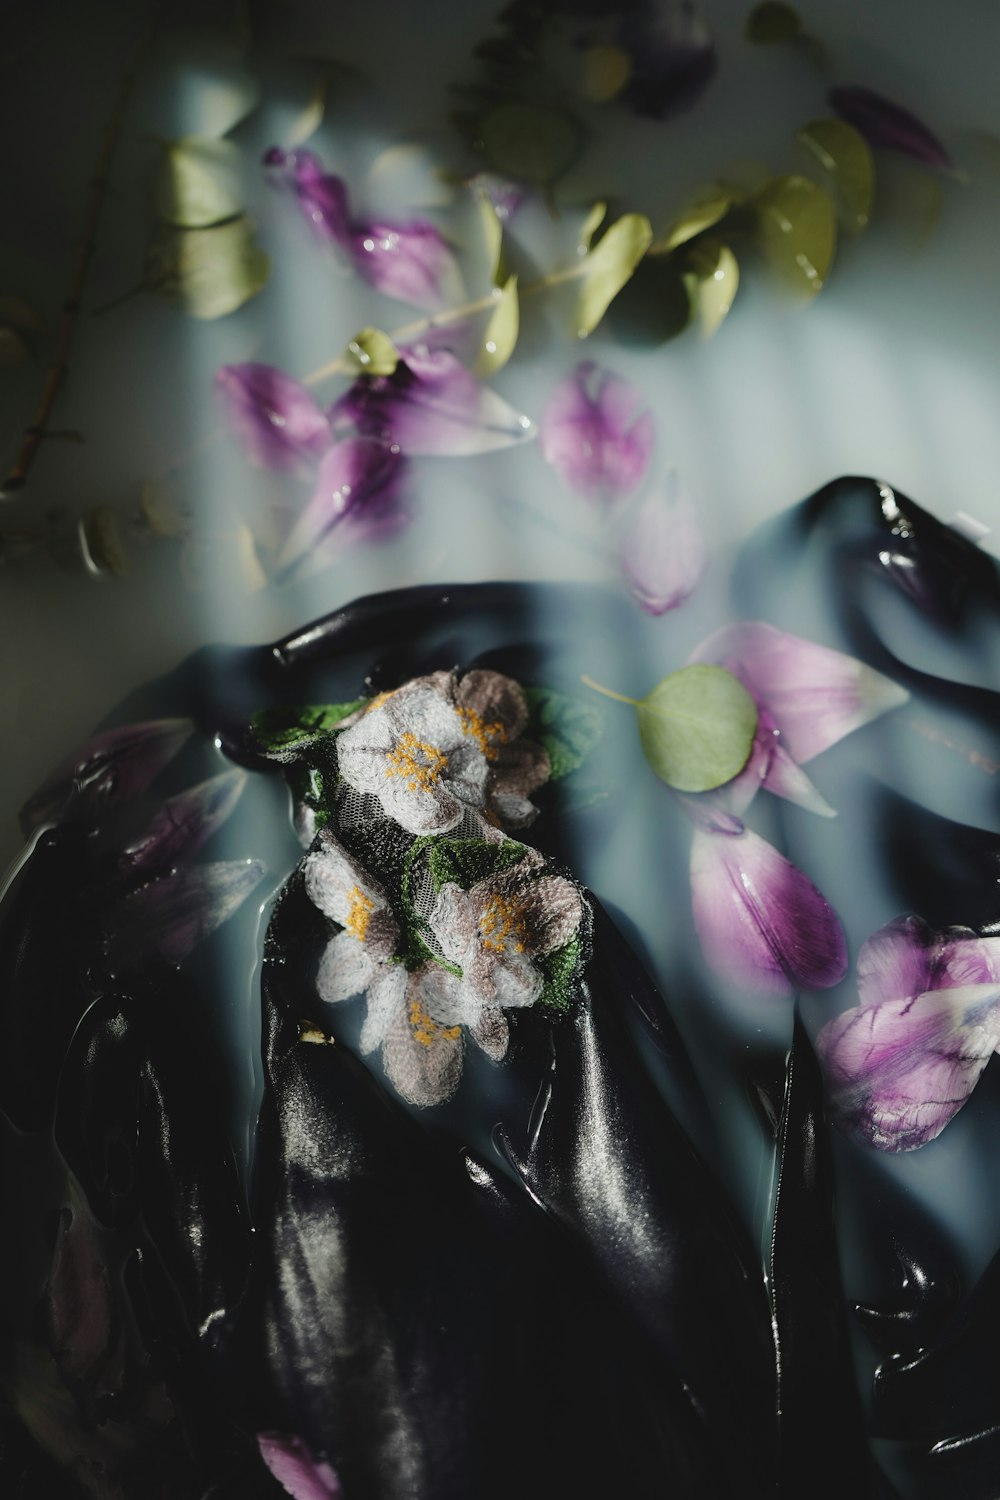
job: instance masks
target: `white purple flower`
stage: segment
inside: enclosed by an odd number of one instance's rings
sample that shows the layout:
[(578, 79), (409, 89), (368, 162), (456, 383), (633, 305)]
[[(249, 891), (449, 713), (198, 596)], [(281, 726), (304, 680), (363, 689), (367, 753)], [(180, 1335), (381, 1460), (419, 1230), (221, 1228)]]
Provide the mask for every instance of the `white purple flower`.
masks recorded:
[(859, 953), (857, 967), (860, 1004), (832, 1020), (820, 1031), (816, 1043), (834, 1120), (852, 1138), (890, 1153), (914, 1150), (934, 1139), (964, 1105), (1000, 1041), (1000, 939), (957, 928), (935, 934), (918, 918), (911, 916), (892, 921), (867, 940)]
[(215, 376), (215, 387), (222, 400), (228, 423), (241, 441), (252, 463), (270, 470), (308, 472), (331, 445), (331, 435), (328, 419), (310, 392), (302, 383), (273, 366), (251, 362), (220, 367)]
[(264, 156), (265, 164), (282, 170), (310, 224), (319, 237), (344, 253), (361, 276), (383, 294), (431, 310), (461, 301), (462, 287), (457, 261), (439, 231), (431, 223), (418, 219), (405, 224), (390, 224), (352, 216), (346, 185), (341, 178), (326, 172), (315, 154), (305, 151), (286, 153), (274, 147)]
[(583, 902), (575, 885), (564, 876), (539, 874), (543, 858), (531, 850), (520, 864), (482, 879), (466, 891), (451, 882), (442, 887), (429, 917), (429, 927), (444, 958), (463, 970), (454, 987), (453, 1006), (446, 1018), (473, 1027), (491, 1010), (526, 1007), (536, 1003), (545, 979), (535, 960), (565, 946), (579, 930), (583, 915)]
[(609, 504), (634, 493), (645, 478), (655, 442), (654, 421), (637, 390), (620, 377), (598, 367), (593, 361), (584, 361), (554, 388), (538, 428), (543, 457), (555, 468), (570, 489), (593, 501)]
[(797, 989), (827, 988), (840, 982), (847, 969), (847, 944), (838, 916), (811, 881), (765, 840), (749, 830), (733, 833), (701, 827), (694, 830), (690, 870), (693, 916), (702, 950), (709, 965), (727, 980), (755, 991), (778, 996), (790, 995)]
[(360, 377), (332, 407), (329, 414), (335, 432), (353, 431), (414, 456), (469, 456), (497, 450), (519, 443), (534, 435), (533, 424), (488, 387), (480, 384), (450, 350), (422, 345), (406, 348), (392, 376)]
[(688, 497), (680, 492), (673, 477), (664, 489), (651, 494), (642, 501), (628, 521), (622, 543), (622, 564), (627, 583), (635, 599), (646, 612), (653, 615), (662, 614), (682, 604), (700, 583), (708, 564), (708, 549), (696, 510)]

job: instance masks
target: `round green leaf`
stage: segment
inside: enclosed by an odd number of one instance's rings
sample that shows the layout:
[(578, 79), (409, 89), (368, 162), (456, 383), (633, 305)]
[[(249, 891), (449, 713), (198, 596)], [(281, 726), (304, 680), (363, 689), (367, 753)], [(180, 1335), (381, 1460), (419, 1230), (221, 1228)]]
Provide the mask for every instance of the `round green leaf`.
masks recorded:
[(241, 214), (241, 183), (242, 153), (232, 141), (192, 136), (171, 143), (165, 148), (156, 181), (155, 202), (157, 216), (166, 223), (187, 228), (206, 228)]
[(651, 247), (651, 253), (659, 254), (668, 253), (721, 221), (732, 207), (732, 195), (721, 190), (708, 193), (691, 203), (678, 218), (664, 236)]
[(688, 792), (707, 791), (727, 783), (743, 769), (749, 757), (758, 721), (757, 705), (745, 687), (725, 668), (697, 663), (666, 676), (636, 707), (642, 748), (654, 772), (673, 789)]
[(708, 337), (714, 334), (730, 310), (739, 284), (739, 266), (733, 253), (728, 246), (712, 242), (703, 242), (692, 250), (689, 257), (690, 270), (684, 274), (692, 307), (696, 309), (703, 334)]
[(503, 228), (500, 218), (494, 205), (486, 193), (480, 193), (478, 199), (481, 225), (486, 256), (490, 278), (494, 287), (501, 286), (506, 279), (503, 248)]
[(152, 246), (147, 263), (146, 281), (149, 286), (178, 303), (188, 314), (201, 319), (214, 319), (233, 312), (262, 290), (268, 279), (270, 267), (269, 257), (254, 243), (252, 222), (245, 216), (221, 226), (203, 229), (177, 229), (165, 231)]
[(606, 44), (597, 44), (586, 49), (583, 54), (579, 89), (582, 97), (591, 103), (604, 103), (615, 99), (628, 82), (633, 70), (631, 56), (621, 48)]
[(868, 143), (857, 129), (844, 121), (833, 119), (822, 119), (811, 122), (797, 133), (797, 138), (825, 168), (834, 183), (843, 205), (847, 227), (857, 233), (869, 223), (874, 198), (875, 178), (873, 155)]
[(801, 34), (801, 20), (795, 9), (779, 0), (764, 0), (753, 9), (746, 23), (746, 36), (753, 44), (770, 45), (791, 40)]
[(650, 221), (644, 215), (632, 213), (623, 216), (613, 224), (586, 258), (582, 285), (576, 311), (576, 330), (578, 337), (586, 337), (598, 326), (612, 300), (628, 281), (653, 240)]
[(505, 175), (544, 186), (552, 183), (576, 160), (581, 144), (581, 132), (574, 119), (559, 110), (529, 103), (513, 102), (498, 107), (483, 120), (480, 131), (482, 146), (494, 169)]
[(809, 179), (793, 175), (773, 179), (757, 193), (754, 204), (762, 248), (775, 273), (788, 285), (798, 291), (814, 295), (823, 287), (832, 262), (836, 243), (836, 215), (830, 195)]
[(509, 360), (516, 346), (519, 333), (519, 303), (516, 274), (510, 276), (500, 291), (496, 307), (491, 315), (483, 336), (483, 341), (476, 365), (476, 373), (482, 377), (487, 377), (502, 368)]
[(602, 201), (596, 201), (588, 212), (581, 226), (578, 242), (578, 250), (583, 256), (589, 251), (593, 237), (603, 222), (607, 212), (607, 204)]
[(399, 354), (390, 337), (378, 329), (367, 327), (359, 332), (348, 344), (345, 357), (348, 362), (357, 373), (368, 376), (387, 376), (393, 374), (399, 362)]

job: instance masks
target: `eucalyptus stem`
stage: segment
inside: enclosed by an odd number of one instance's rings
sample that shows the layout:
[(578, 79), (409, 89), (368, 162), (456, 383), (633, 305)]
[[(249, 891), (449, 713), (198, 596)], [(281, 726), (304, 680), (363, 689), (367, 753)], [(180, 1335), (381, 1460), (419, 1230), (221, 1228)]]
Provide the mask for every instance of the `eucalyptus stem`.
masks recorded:
[(82, 234), (77, 246), (69, 288), (63, 304), (63, 315), (40, 398), (30, 423), (24, 430), (23, 439), (12, 470), (2, 485), (3, 492), (18, 490), (24, 486), (40, 445), (47, 435), (47, 428), (60, 386), (68, 367), (69, 355), (78, 319), (80, 303), (108, 183), (108, 174), (128, 104), (136, 82), (140, 66), (155, 30), (155, 15), (142, 33), (119, 89), (103, 134), (100, 152), (86, 202)]
[(640, 701), (626, 695), (621, 694), (598, 683), (587, 675), (583, 673), (580, 679), (582, 683), (597, 692), (614, 700), (636, 707), (640, 707)]

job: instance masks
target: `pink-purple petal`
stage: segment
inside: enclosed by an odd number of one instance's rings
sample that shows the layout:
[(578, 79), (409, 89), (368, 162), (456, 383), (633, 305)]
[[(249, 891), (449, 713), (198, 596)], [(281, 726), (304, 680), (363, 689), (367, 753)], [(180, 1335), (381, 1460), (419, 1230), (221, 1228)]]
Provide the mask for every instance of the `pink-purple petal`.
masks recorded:
[(761, 707), (769, 711), (791, 756), (801, 765), (848, 734), (908, 699), (908, 693), (895, 682), (848, 655), (779, 630), (764, 622), (742, 622), (721, 629), (697, 648), (690, 659), (723, 665), (741, 679)]
[(856, 965), (858, 990), (863, 1007), (915, 996), (931, 987), (930, 950), (934, 936), (921, 918), (910, 915), (890, 922), (866, 939), (859, 950)]
[(247, 779), (245, 773), (236, 770), (226, 772), (188, 789), (165, 801), (141, 835), (130, 843), (121, 854), (119, 862), (125, 870), (150, 874), (168, 869), (182, 857), (188, 861), (230, 816), (243, 792)]
[(385, 513), (395, 508), (405, 465), (399, 450), (366, 437), (349, 437), (329, 449), (319, 466), (313, 493), (288, 535), (277, 560), (279, 571), (293, 566), (348, 518), (360, 520), (370, 511), (373, 522), (385, 518)]
[(142, 961), (151, 953), (157, 953), (169, 963), (178, 963), (233, 914), (259, 884), (266, 868), (256, 859), (211, 862), (177, 870), (153, 880), (126, 896), (111, 914), (106, 935), (106, 951), (113, 968)]
[(664, 491), (653, 494), (643, 500), (630, 520), (622, 542), (622, 564), (627, 583), (635, 599), (648, 614), (660, 615), (681, 605), (700, 583), (708, 563), (707, 544), (696, 510), (688, 498), (671, 485)]
[(409, 456), (469, 456), (505, 448), (534, 435), (531, 420), (517, 412), (488, 387), (482, 386), (449, 350), (423, 346), (407, 349), (392, 376), (362, 377), (331, 407), (330, 416), (335, 432), (350, 430), (400, 449)]
[(591, 501), (609, 503), (636, 492), (646, 475), (655, 442), (655, 425), (640, 393), (624, 380), (586, 360), (554, 388), (540, 422), (539, 435), (543, 457), (554, 467), (568, 487)]
[(894, 150), (929, 165), (946, 167), (951, 165), (950, 155), (940, 140), (922, 121), (908, 110), (867, 87), (856, 85), (839, 85), (829, 91), (828, 100), (835, 113), (858, 130), (873, 147)]
[(215, 377), (215, 387), (222, 401), (227, 421), (242, 444), (251, 462), (267, 469), (282, 471), (307, 471), (329, 447), (331, 439), (328, 419), (308, 389), (299, 381), (271, 365), (250, 362), (220, 367)]
[(61, 1209), (59, 1231), (48, 1285), (48, 1316), (50, 1347), (64, 1378), (71, 1383), (81, 1379), (106, 1355), (112, 1338), (112, 1318), (110, 1278), (94, 1222), (85, 1208), (80, 1205)]
[(817, 1037), (817, 1052), (824, 1072), (832, 1117), (847, 1134), (880, 1150), (894, 1152), (914, 1150), (934, 1139), (966, 1102), (1000, 1040), (1000, 984), (981, 984), (927, 991), (918, 995), (856, 1007), (826, 1024)]
[(80, 812), (93, 812), (105, 806), (122, 803), (140, 795), (175, 755), (190, 735), (193, 726), (187, 719), (164, 719), (124, 725), (107, 731), (90, 741), (78, 755), (66, 760), (26, 803), (21, 812), (22, 827), (26, 833), (44, 823)]
[(262, 1458), (272, 1474), (294, 1500), (339, 1500), (343, 1493), (338, 1477), (330, 1464), (314, 1455), (302, 1438), (295, 1435), (276, 1432), (259, 1432), (256, 1437)]
[(763, 994), (790, 995), (794, 990), (825, 988), (840, 982), (847, 969), (847, 945), (839, 918), (811, 881), (767, 842), (749, 830), (733, 835), (696, 827), (691, 850), (691, 884), (694, 921), (706, 962), (725, 979)]

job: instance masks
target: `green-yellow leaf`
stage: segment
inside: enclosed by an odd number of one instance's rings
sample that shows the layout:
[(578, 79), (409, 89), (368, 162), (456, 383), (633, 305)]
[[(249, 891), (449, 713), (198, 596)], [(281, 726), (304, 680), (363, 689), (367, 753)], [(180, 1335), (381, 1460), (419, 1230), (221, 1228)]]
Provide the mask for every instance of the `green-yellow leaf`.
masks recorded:
[(832, 263), (836, 244), (836, 216), (833, 203), (828, 193), (807, 178), (793, 175), (773, 179), (760, 190), (753, 201), (762, 248), (775, 273), (788, 285), (798, 291), (813, 295), (823, 287)]
[(582, 284), (576, 311), (575, 327), (578, 337), (586, 337), (598, 326), (612, 300), (628, 281), (652, 242), (652, 230), (648, 218), (641, 214), (631, 213), (621, 217), (613, 224), (586, 258)]
[(746, 36), (750, 42), (761, 45), (770, 45), (791, 40), (801, 34), (801, 21), (796, 11), (781, 0), (763, 0), (751, 12), (746, 24)]
[(495, 206), (486, 193), (480, 193), (478, 197), (480, 216), (487, 263), (491, 282), (495, 287), (502, 285), (506, 278), (503, 249), (503, 227)]
[(603, 222), (607, 211), (606, 202), (598, 201), (591, 208), (585, 218), (580, 230), (578, 249), (580, 254), (584, 255), (589, 251), (594, 234)]
[(155, 190), (155, 206), (157, 215), (164, 223), (185, 228), (205, 228), (233, 218), (242, 212), (241, 183), (242, 154), (234, 142), (206, 137), (190, 136), (171, 143), (165, 148), (157, 176)]
[(482, 121), (479, 133), (481, 144), (493, 168), (503, 175), (545, 186), (551, 184), (571, 166), (579, 152), (582, 141), (581, 129), (570, 116), (555, 108), (523, 102), (511, 102), (497, 107)]
[(109, 573), (119, 577), (127, 572), (126, 558), (115, 514), (109, 506), (100, 505), (90, 509), (79, 522), (79, 539), (82, 556), (88, 571), (97, 574)]
[(875, 178), (873, 154), (866, 140), (854, 126), (837, 119), (822, 119), (811, 122), (797, 133), (797, 138), (813, 155), (830, 175), (843, 205), (845, 226), (853, 232), (859, 232), (868, 225), (874, 200)]
[(353, 370), (360, 374), (368, 376), (387, 376), (393, 374), (399, 362), (399, 353), (389, 336), (380, 330), (366, 326), (348, 344), (345, 357)]
[(604, 103), (615, 99), (628, 82), (632, 72), (632, 60), (628, 53), (615, 45), (597, 44), (586, 49), (583, 54), (580, 87), (581, 96), (591, 103)]
[(329, 77), (324, 71), (316, 80), (307, 103), (293, 122), (285, 137), (287, 148), (293, 149), (305, 144), (322, 124), (326, 113)]
[(497, 303), (485, 330), (476, 368), (477, 375), (487, 377), (499, 370), (508, 362), (516, 346), (519, 332), (519, 301), (517, 287), (517, 275), (513, 274), (509, 277), (500, 291)]
[(758, 721), (758, 710), (753, 698), (739, 680), (723, 667), (695, 663), (666, 676), (637, 706), (639, 733), (645, 755), (655, 773), (675, 790), (700, 793), (725, 784), (741, 771), (749, 758)]
[(252, 222), (245, 216), (220, 226), (204, 229), (176, 229), (164, 231), (151, 248), (147, 264), (147, 284), (178, 304), (193, 317), (209, 320), (224, 316), (236, 310), (262, 290), (268, 279), (270, 268), (269, 258), (254, 242)]
[(720, 222), (730, 210), (733, 204), (733, 197), (729, 192), (715, 191), (697, 199), (686, 208), (663, 237), (657, 240), (651, 252), (657, 254), (668, 253)]
[(714, 242), (704, 242), (690, 251), (689, 262), (690, 269), (684, 275), (692, 307), (696, 310), (702, 332), (707, 337), (713, 335), (729, 312), (739, 284), (739, 267), (731, 248)]

